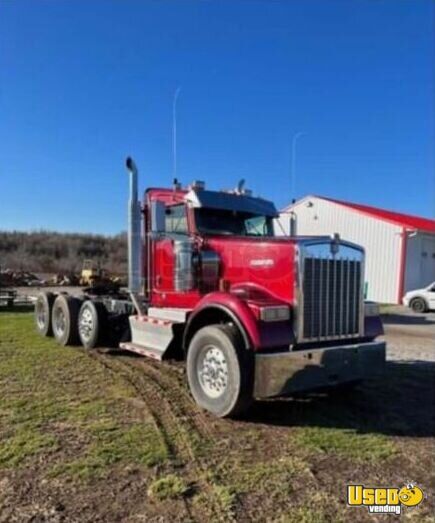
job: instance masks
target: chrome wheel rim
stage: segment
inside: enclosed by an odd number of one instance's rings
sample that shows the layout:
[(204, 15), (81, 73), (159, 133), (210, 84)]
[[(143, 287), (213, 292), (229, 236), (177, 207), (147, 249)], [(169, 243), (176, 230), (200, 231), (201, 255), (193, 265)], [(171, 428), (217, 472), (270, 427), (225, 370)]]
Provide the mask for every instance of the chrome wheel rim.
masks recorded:
[(63, 311), (62, 308), (58, 307), (54, 310), (53, 321), (53, 328), (57, 337), (62, 337), (65, 332), (66, 328), (66, 316)]
[(205, 348), (203, 355), (199, 360), (197, 371), (197, 374), (199, 382), (204, 391), (209, 397), (216, 398), (220, 397), (225, 391), (228, 385), (228, 366), (223, 351), (216, 346), (210, 345)]
[(41, 329), (41, 330), (45, 328), (47, 318), (47, 314), (44, 305), (45, 304), (40, 301), (38, 301), (36, 305), (36, 309), (35, 313), (36, 317), (36, 322), (39, 329)]
[(80, 314), (79, 321), (79, 330), (80, 336), (85, 342), (89, 341), (93, 333), (94, 327), (94, 321), (92, 313), (90, 309), (86, 305), (82, 310)]

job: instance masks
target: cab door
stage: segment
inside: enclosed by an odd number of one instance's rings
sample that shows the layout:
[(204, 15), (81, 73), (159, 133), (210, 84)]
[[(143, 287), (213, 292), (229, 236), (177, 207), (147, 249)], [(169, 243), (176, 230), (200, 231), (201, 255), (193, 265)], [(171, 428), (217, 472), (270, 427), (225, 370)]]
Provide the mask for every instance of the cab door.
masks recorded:
[(181, 236), (185, 236), (189, 235), (186, 204), (182, 204), (166, 205), (164, 209), (164, 230), (158, 233), (154, 234), (153, 245), (153, 266), (152, 289), (152, 301), (154, 305), (167, 305), (172, 302), (175, 295), (174, 282), (174, 239)]

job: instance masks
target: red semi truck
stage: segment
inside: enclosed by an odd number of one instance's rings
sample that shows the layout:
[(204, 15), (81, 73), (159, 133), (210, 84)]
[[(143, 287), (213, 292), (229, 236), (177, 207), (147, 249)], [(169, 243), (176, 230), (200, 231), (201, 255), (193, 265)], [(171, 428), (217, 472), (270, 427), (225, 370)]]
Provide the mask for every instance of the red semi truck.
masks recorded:
[(175, 181), (173, 188), (151, 188), (146, 191), (141, 205), (137, 196), (137, 169), (129, 157), (127, 167), (130, 179), (129, 224), (129, 291), (107, 293), (88, 290), (80, 297), (42, 292), (36, 301), (35, 314), (37, 330), (44, 335), (53, 335), (61, 345), (81, 344), (88, 349), (104, 345), (113, 345), (159, 360), (165, 357), (186, 359), (189, 388), (197, 404), (218, 416), (237, 416), (246, 410), (255, 398), (273, 397), (330, 386), (355, 383), (382, 370), (385, 362), (385, 342), (375, 340), (383, 333), (377, 306), (364, 303), (364, 252), (362, 248), (337, 237), (278, 237), (274, 235), (274, 221), (279, 215), (272, 202), (251, 195), (241, 184), (234, 191), (210, 191), (199, 181), (184, 189)]

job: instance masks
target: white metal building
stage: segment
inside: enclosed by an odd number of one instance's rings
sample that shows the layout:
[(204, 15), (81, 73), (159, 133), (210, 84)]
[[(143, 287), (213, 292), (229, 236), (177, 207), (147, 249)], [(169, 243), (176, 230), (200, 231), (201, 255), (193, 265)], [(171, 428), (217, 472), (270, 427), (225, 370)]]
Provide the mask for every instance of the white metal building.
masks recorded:
[(317, 196), (306, 196), (283, 210), (279, 219), (282, 227), (276, 226), (276, 234), (307, 235), (331, 235), (338, 232), (341, 238), (364, 246), (366, 253), (365, 277), (367, 293), (367, 299), (385, 303), (400, 303), (403, 294), (409, 290), (424, 287), (435, 281), (435, 220), (407, 215), (363, 205)]

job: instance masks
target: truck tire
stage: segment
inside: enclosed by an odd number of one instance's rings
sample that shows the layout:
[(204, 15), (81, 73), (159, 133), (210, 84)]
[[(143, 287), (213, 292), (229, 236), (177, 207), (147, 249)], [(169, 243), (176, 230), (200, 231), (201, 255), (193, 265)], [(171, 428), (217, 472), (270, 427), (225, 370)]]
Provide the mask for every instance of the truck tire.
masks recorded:
[(35, 321), (37, 332), (43, 336), (53, 336), (52, 323), (52, 312), (53, 304), (55, 300), (55, 294), (48, 292), (40, 292), (36, 298), (35, 307)]
[(234, 417), (238, 416), (248, 409), (253, 400), (254, 370), (254, 354), (245, 348), (235, 327), (228, 325), (211, 325), (201, 329), (195, 334), (188, 347), (187, 360), (187, 373), (189, 386), (193, 397), (200, 406), (219, 417)]
[(71, 345), (78, 345), (79, 341), (78, 330), (78, 317), (81, 301), (77, 298), (63, 294), (57, 296), (54, 302), (52, 312), (52, 327), (54, 336), (58, 343), (64, 346)]
[(422, 298), (417, 297), (417, 298), (412, 299), (410, 303), (410, 306), (413, 311), (417, 313), (423, 313), (427, 311), (427, 305), (424, 299)]
[(78, 325), (79, 337), (82, 344), (86, 349), (92, 349), (102, 344), (107, 334), (107, 313), (105, 307), (101, 302), (96, 302), (91, 300), (87, 300), (82, 303), (79, 313), (78, 320)]

